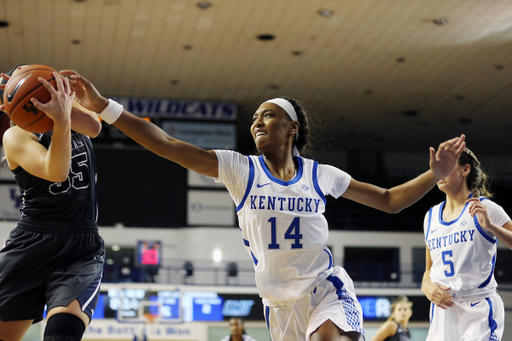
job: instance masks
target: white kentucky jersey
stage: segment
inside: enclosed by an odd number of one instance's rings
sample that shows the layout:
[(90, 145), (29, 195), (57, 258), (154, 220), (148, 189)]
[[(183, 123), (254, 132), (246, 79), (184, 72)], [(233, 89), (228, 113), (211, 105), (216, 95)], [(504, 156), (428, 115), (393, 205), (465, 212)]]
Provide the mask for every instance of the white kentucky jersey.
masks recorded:
[[(425, 218), (424, 225), (425, 239), (433, 262), (430, 273), (431, 282), (452, 288), (448, 292), (455, 299), (467, 300), (496, 290), (497, 284), (494, 278), (494, 269), (497, 252), (497, 238), (489, 231), (479, 225), (476, 213), (473, 218), (469, 213), (469, 208), (467, 203), (458, 218), (449, 222), (443, 220), (444, 201), (430, 209)], [(510, 219), (502, 207), (484, 197), (479, 197), (480, 201), (487, 206), (492, 222), (501, 227)]]
[(263, 156), (245, 156), (233, 151), (216, 150), (219, 163), (219, 181), (224, 183), (236, 205), (238, 217), (244, 243), (253, 260), (257, 285), (260, 296), (269, 301), (280, 301), (298, 298), (306, 294), (308, 289), (329, 275), (332, 270), (332, 254), (326, 246), (328, 235), (328, 226), (324, 215), (326, 200), (325, 195), (331, 195), (337, 198), (346, 190), (351, 180), (348, 174), (332, 166), (320, 165), (313, 160), (297, 157), (298, 167), (296, 177), (286, 182), (273, 176), (265, 164)]

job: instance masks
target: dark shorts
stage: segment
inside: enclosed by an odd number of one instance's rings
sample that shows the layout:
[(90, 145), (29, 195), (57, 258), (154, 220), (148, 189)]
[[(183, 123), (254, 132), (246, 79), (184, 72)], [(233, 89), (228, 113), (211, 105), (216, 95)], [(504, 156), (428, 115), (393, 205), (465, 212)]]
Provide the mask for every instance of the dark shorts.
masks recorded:
[(6, 321), (29, 320), (33, 319), (35, 323), (42, 320), (45, 303), (48, 310), (60, 306), (66, 306), (77, 298), (83, 311), (91, 317), (97, 303), (99, 295), (99, 288), (102, 276), (105, 252), (103, 239), (99, 236), (97, 225), (93, 222), (47, 222), (22, 219), (14, 230), (12, 230), (4, 248), (0, 252), (0, 320)]

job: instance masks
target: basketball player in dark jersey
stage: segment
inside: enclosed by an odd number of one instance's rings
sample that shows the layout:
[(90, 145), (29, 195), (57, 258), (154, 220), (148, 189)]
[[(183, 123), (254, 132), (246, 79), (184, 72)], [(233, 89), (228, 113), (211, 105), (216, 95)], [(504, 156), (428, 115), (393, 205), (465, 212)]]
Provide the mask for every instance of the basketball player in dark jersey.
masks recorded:
[[(17, 226), (11, 233), (0, 253), (0, 341), (20, 341), (31, 324), (42, 320), (45, 303), (48, 317), (44, 337), (45, 341), (69, 341), (80, 340), (91, 318), (97, 302), (104, 260), (104, 246), (102, 238), (98, 235), (97, 220), (96, 169), (95, 157), (89, 136), (94, 137), (100, 133), (101, 125), (95, 114), (82, 109), (74, 104), (74, 95), (67, 80), (55, 73), (57, 90), (44, 80), (39, 79), (52, 95), (52, 99), (45, 104), (32, 100), (35, 106), (46, 113), (54, 122), (53, 130), (47, 133), (33, 134), (13, 125), (2, 136), (6, 162), (14, 174), (21, 191), (21, 217)], [(7, 82), (3, 77), (2, 84)]]

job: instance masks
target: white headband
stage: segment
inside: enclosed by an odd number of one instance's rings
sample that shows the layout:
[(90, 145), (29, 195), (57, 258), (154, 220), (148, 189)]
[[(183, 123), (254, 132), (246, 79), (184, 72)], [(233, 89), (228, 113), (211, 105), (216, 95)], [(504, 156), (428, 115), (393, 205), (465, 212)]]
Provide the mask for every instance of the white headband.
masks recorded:
[[(298, 122), (298, 117), (295, 110), (293, 106), (289, 101), (282, 98), (276, 98), (265, 101), (263, 104), (265, 103), (269, 103), (269, 102), (277, 105), (283, 109), (293, 121)], [(296, 146), (294, 146), (293, 151), (293, 155), (299, 156), (300, 155), (298, 150)], [(299, 132), (297, 131), (295, 135), (295, 140), (296, 142), (299, 136)]]

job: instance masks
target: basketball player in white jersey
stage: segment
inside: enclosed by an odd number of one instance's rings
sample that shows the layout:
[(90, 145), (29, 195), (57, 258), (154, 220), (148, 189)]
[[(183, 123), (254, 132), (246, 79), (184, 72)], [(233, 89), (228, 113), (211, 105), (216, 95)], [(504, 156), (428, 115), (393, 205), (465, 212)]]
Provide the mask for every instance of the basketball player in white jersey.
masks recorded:
[(437, 151), (430, 149), (430, 170), (406, 183), (388, 190), (352, 179), (348, 174), (332, 166), (320, 165), (313, 160), (298, 156), (308, 145), (310, 136), (307, 116), (304, 108), (294, 99), (278, 98), (264, 102), (254, 114), (251, 132), (260, 156), (245, 156), (233, 151), (225, 150), (207, 151), (173, 138), (156, 126), (129, 113), (118, 104), (101, 96), (91, 83), (73, 71), (63, 71), (75, 79), (77, 97), (86, 108), (98, 112), (106, 122), (113, 124), (127, 135), (151, 151), (196, 172), (213, 177), (225, 184), (237, 208), (242, 238), (254, 263), (257, 287), (265, 306), (265, 317), (272, 339), (285, 341), (324, 340), (363, 340), (362, 312), (351, 280), (343, 268), (332, 265), (332, 256), (326, 245), (328, 238), (328, 226), (323, 214), (327, 195), (346, 198), (387, 212), (396, 213), (417, 201), (437, 183), (451, 172), (465, 145), (464, 136), (442, 143)]
[(493, 275), (496, 258), (498, 239), (512, 249), (512, 222), (502, 207), (488, 199), (492, 195), (487, 188), (487, 176), (481, 169), (479, 159), (466, 147), (457, 165), (448, 177), (438, 182), (438, 188), (446, 194), (446, 201), (432, 207), (426, 215), (424, 223), (426, 246), (426, 268), (421, 289), (432, 303), (430, 315), (431, 324), (428, 335), (427, 341), (490, 341), (501, 340), (504, 330), (504, 308), (502, 300), (496, 291), (497, 285)]

